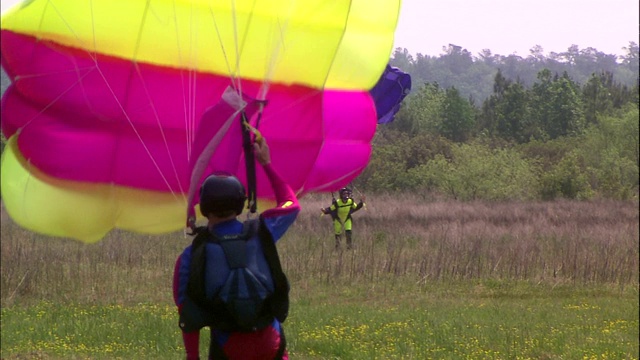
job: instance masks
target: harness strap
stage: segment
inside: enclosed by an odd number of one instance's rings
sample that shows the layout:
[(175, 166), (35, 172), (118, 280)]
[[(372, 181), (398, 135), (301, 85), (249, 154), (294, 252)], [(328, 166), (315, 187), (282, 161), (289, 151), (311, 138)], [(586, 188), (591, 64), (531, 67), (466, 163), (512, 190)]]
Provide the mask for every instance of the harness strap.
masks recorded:
[(290, 285), (287, 278), (282, 269), (280, 261), (273, 238), (269, 230), (267, 229), (262, 216), (259, 222), (259, 236), (265, 257), (269, 266), (274, 284), (274, 291), (271, 303), (273, 314), (279, 322), (283, 323), (286, 319), (288, 315), (289, 305), (289, 297)]
[(204, 284), (205, 252), (205, 245), (211, 236), (211, 234), (206, 226), (196, 228), (195, 232), (198, 233), (192, 241), (191, 250), (191, 260), (189, 272), (189, 280), (187, 284), (187, 291), (188, 297), (192, 298), (194, 302), (201, 306), (205, 305), (205, 300), (206, 296), (203, 284)]

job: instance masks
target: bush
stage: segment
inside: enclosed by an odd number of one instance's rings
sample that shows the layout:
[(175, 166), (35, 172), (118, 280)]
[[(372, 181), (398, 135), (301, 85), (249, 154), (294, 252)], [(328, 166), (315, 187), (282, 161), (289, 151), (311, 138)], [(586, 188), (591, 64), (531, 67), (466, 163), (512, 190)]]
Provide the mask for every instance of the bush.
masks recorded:
[(438, 156), (433, 160), (424, 165), (413, 170), (408, 174), (422, 187), (427, 190), (437, 190), (459, 200), (474, 200), (478, 199), (495, 200), (519, 200), (534, 199), (538, 191), (537, 174), (537, 167), (534, 162), (522, 158), (520, 154), (511, 149), (491, 149), (485, 145), (475, 144), (463, 144), (452, 148), (453, 158), (449, 162), (442, 156)]
[(570, 153), (561, 160), (559, 164), (550, 171), (542, 175), (541, 180), (541, 186), (540, 195), (543, 199), (548, 200), (554, 199), (558, 197), (562, 197), (570, 199), (577, 199), (581, 200), (593, 198), (593, 192), (589, 183), (587, 174), (580, 165), (577, 153), (575, 151)]

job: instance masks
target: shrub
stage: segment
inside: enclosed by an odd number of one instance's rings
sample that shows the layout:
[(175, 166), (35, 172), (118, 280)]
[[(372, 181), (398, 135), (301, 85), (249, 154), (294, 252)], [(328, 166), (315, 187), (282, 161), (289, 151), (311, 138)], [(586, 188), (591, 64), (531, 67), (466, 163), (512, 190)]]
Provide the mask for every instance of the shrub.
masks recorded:
[(537, 174), (537, 167), (533, 161), (523, 159), (519, 153), (511, 149), (492, 149), (482, 144), (463, 144), (452, 148), (453, 158), (449, 162), (442, 156), (438, 156), (433, 160), (409, 173), (409, 177), (416, 178), (416, 182), (422, 187), (428, 190), (434, 189), (447, 194), (455, 199), (464, 200), (484, 199), (489, 200), (505, 200), (510, 199), (517, 200), (534, 199), (538, 191)]
[(593, 192), (588, 181), (588, 176), (580, 165), (577, 153), (575, 151), (570, 153), (561, 160), (559, 164), (550, 171), (542, 175), (541, 180), (541, 185), (540, 194), (542, 198), (548, 200), (560, 197), (583, 200), (593, 198)]

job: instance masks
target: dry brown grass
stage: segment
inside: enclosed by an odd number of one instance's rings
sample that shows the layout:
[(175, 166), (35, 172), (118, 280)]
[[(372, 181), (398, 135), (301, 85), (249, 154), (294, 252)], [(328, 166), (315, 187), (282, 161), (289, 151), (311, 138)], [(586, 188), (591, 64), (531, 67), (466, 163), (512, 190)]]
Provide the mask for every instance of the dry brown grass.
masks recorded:
[[(354, 233), (356, 249), (352, 251), (335, 251), (330, 218), (320, 216), (320, 207), (327, 206), (331, 199), (327, 196), (309, 196), (302, 200), (303, 209), (296, 223), (279, 244), (283, 265), (293, 283), (302, 291), (319, 282), (327, 283), (368, 284), (372, 287), (393, 283), (398, 279), (419, 283), (468, 279), (522, 280), (558, 284), (581, 284), (600, 283), (637, 286), (639, 279), (639, 218), (638, 203), (609, 201), (587, 202), (564, 201), (532, 203), (489, 203), (427, 202), (415, 197), (370, 196), (365, 209), (355, 214)], [(102, 303), (171, 302), (170, 284), (175, 258), (191, 240), (180, 233), (152, 236), (114, 231), (98, 244), (88, 245), (62, 239), (52, 239), (23, 230), (3, 216), (1, 234), (1, 306), (42, 300)]]
[[(401, 197), (383, 196), (371, 199), (365, 209), (355, 214), (354, 231), (357, 251), (334, 253), (330, 221), (329, 217), (319, 218), (319, 207), (327, 205), (327, 197), (305, 197), (303, 210), (295, 226), (287, 236), (285, 256), (287, 267), (293, 269), (302, 278), (323, 276), (328, 279), (346, 275), (350, 278), (377, 279), (387, 276), (414, 276), (418, 281), (491, 278), (542, 281), (600, 282), (625, 284), (638, 282), (638, 203), (606, 201), (592, 202), (560, 201), (539, 203), (429, 202), (405, 195)], [(307, 241), (297, 242), (301, 238), (318, 241), (321, 246), (311, 244)]]

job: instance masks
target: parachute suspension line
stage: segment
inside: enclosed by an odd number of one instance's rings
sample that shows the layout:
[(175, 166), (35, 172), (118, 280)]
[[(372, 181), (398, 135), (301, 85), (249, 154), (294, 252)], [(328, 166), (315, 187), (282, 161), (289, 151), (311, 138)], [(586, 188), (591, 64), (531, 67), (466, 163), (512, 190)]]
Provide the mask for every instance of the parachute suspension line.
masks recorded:
[[(191, 60), (197, 58), (190, 50), (185, 60), (180, 41), (178, 23), (176, 13), (176, 7), (175, 2), (172, 2), (173, 8), (173, 22), (176, 41), (176, 47), (178, 55), (178, 60), (180, 64), (187, 64), (186, 77), (185, 70), (181, 69), (179, 73), (181, 82), (183, 117), (185, 127), (186, 147), (187, 158), (191, 159), (191, 149), (188, 144), (192, 144), (195, 137), (196, 113), (196, 81), (195, 81), (197, 73)], [(193, 48), (192, 44), (194, 43), (193, 36), (193, 27), (189, 32), (190, 37), (188, 50)], [(190, 7), (190, 16), (193, 17), (193, 6)], [(192, 28), (193, 21), (188, 22)], [(147, 9), (149, 6), (149, 0), (147, 0)], [(162, 127), (158, 128), (162, 131)]]
[[(170, 164), (173, 171), (173, 175), (176, 180), (180, 180), (176, 166), (171, 152), (169, 148), (167, 139), (158, 115), (157, 108), (151, 98), (148, 86), (144, 80), (142, 74), (138, 65), (136, 64), (137, 73), (141, 81), (142, 87), (144, 90), (148, 100), (159, 130), (161, 135)], [(177, 181), (178, 187), (179, 185), (178, 192), (180, 193), (184, 193), (181, 182)], [(176, 197), (173, 189), (169, 188), (170, 192)]]
[[(173, 157), (169, 148), (167, 139), (158, 114), (157, 109), (150, 94), (149, 89), (137, 63), (135, 60), (135, 53), (133, 57), (134, 60), (133, 65), (140, 80), (143, 89), (146, 95), (148, 103), (152, 111), (162, 138), (163, 142), (175, 179), (179, 179), (178, 172)], [(192, 129), (193, 125), (189, 126), (189, 123), (193, 124), (193, 119), (195, 116), (192, 111), (188, 112), (187, 107), (189, 106), (193, 109), (193, 106), (184, 104), (184, 96), (183, 98), (183, 107), (185, 110), (185, 124), (187, 129)], [(140, 41), (143, 27), (149, 11), (149, 1), (147, 1), (142, 22), (136, 44), (135, 50), (136, 54), (140, 43)], [(180, 182), (178, 180), (178, 193), (184, 193)], [(170, 188), (168, 189), (177, 200), (178, 198), (174, 189)], [(174, 15), (174, 20), (176, 35), (178, 34), (177, 21)], [(176, 36), (177, 42), (178, 40), (177, 48), (180, 49), (179, 42), (179, 36)], [(180, 52), (178, 57), (182, 59)], [(195, 98), (194, 96), (190, 96), (187, 98)], [(190, 69), (189, 74), (193, 73)], [(142, 144), (146, 147), (141, 139)], [(160, 175), (164, 178), (164, 174)], [(164, 183), (167, 183), (166, 178)], [(189, 151), (188, 146), (187, 147), (187, 151)]]
[[(126, 110), (126, 106), (119, 100), (112, 87), (108, 82), (106, 77), (98, 65), (96, 57), (93, 58), (98, 72), (119, 108), (143, 147), (168, 189), (170, 189), (172, 194), (177, 201), (178, 197), (171, 187), (165, 175), (162, 171), (156, 160), (146, 144), (140, 133), (136, 128)], [(136, 44), (132, 58), (135, 68), (137, 68), (137, 64), (136, 59), (139, 48), (142, 30), (149, 10), (149, 1), (147, 0), (145, 9), (143, 13), (143, 18), (140, 25)], [(132, 75), (130, 72), (129, 81), (131, 81)]]
[[(68, 30), (72, 33), (76, 40), (80, 40), (80, 38), (75, 31), (70, 25), (63, 15), (56, 7), (52, 1), (47, 1), (44, 10), (42, 11), (42, 15), (40, 19), (39, 28), (39, 32), (42, 25), (44, 19), (44, 15), (47, 11), (47, 7), (51, 6), (58, 15), (60, 20), (64, 23)], [(92, 26), (94, 38), (94, 50), (95, 48), (95, 28)], [(93, 18), (93, 11), (91, 12), (92, 24), (94, 23)], [(93, 6), (91, 4), (90, 8), (93, 10)], [(88, 50), (87, 53), (91, 54)]]
[[(176, 6), (174, 1), (173, 3), (174, 15), (173, 19), (176, 36), (176, 47), (178, 50), (178, 58), (180, 63), (187, 64), (186, 77), (185, 70), (180, 70), (181, 87), (185, 129), (187, 158), (191, 159), (191, 147), (187, 144), (192, 144), (195, 138), (196, 126), (197, 121), (196, 116), (196, 105), (197, 73), (193, 59), (197, 59), (197, 54), (194, 54), (192, 49), (197, 48), (193, 46), (195, 42), (193, 38), (194, 34), (193, 21), (189, 21), (190, 28), (188, 45), (188, 54), (184, 56), (180, 40), (178, 24), (176, 13)], [(190, 6), (190, 15), (193, 19), (193, 5)]]
[[(209, 8), (215, 30), (218, 38), (218, 42), (224, 58), (225, 59), (225, 63), (227, 67), (227, 72), (230, 78), (232, 89), (239, 89), (239, 83), (238, 85), (239, 80), (234, 76), (226, 50), (221, 37), (220, 30), (219, 30), (215, 15), (210, 7)], [(239, 92), (238, 95), (242, 95)]]
[[(142, 33), (150, 11), (150, 1), (146, 1), (140, 25), (139, 27), (133, 54), (132, 55), (133, 67), (140, 80), (146, 94), (149, 105), (152, 109), (168, 156), (173, 169), (175, 178), (179, 179), (175, 165), (173, 161), (164, 130), (161, 125), (159, 116), (157, 114), (156, 108), (150, 96), (147, 85), (143, 77), (137, 62), (137, 54), (139, 50), (142, 37)], [(146, 145), (144, 140), (126, 112), (126, 106), (123, 106), (118, 100), (118, 104), (130, 125), (156, 168), (158, 172), (167, 186), (167, 188), (177, 201), (179, 198), (174, 189), (171, 188), (166, 176), (151, 153)], [(133, 73), (130, 73), (128, 81), (131, 82), (133, 78)], [(109, 90), (114, 94), (114, 98), (117, 101), (115, 94), (109, 86)], [(128, 100), (128, 96), (126, 96), (124, 100)], [(179, 189), (181, 194), (183, 189)], [(127, 86), (127, 90), (131, 87)], [(100, 74), (104, 77), (101, 71)]]
[[(242, 96), (240, 78), (238, 68), (239, 67), (236, 63), (236, 68), (235, 73), (233, 69), (232, 69), (228, 54), (224, 44), (222, 40), (221, 34), (216, 17), (211, 7), (209, 7), (209, 10), (218, 40), (219, 46), (221, 51), (224, 58), (227, 69), (227, 73), (231, 82), (231, 86), (236, 92), (240, 96)], [(235, 7), (233, 8), (234, 20), (234, 26), (235, 24)]]
[[(239, 47), (238, 34), (238, 29), (236, 9), (236, 4), (235, 0), (232, 0), (231, 12), (233, 16), (233, 27), (236, 58), (235, 61), (235, 68), (236, 69), (232, 70), (231, 76), (236, 79), (235, 87), (234, 87), (238, 94), (242, 96), (242, 85), (240, 79), (240, 54), (241, 52)], [(247, 117), (243, 113), (243, 117)]]
[(281, 24), (280, 18), (278, 17), (276, 33), (273, 37), (274, 41), (274, 45), (272, 46), (272, 50), (269, 63), (266, 65), (265, 74), (265, 78), (260, 89), (258, 96), (259, 99), (265, 99), (269, 89), (270, 85), (270, 81), (273, 77), (274, 72), (278, 61), (279, 55), (284, 51), (285, 45), (285, 40), (283, 35), (288, 27), (290, 18), (290, 14), (287, 14), (286, 20)]
[[(72, 84), (58, 96), (47, 104), (36, 114), (21, 127), (23, 128), (29, 126), (29, 125), (56, 103), (77, 85), (81, 83), (84, 78), (89, 75), (92, 71), (96, 70), (96, 67), (91, 67), (89, 71), (83, 74), (78, 74), (78, 80)], [(40, 74), (42, 75), (23, 76), (19, 78), (16, 78), (16, 82), (22, 79), (26, 79), (31, 77), (46, 76), (49, 74)]]
[[(78, 80), (59, 95), (48, 104), (41, 109), (39, 113), (30, 120), (25, 126), (36, 119), (38, 115), (44, 113), (60, 99), (63, 97), (77, 85), (82, 85), (82, 80), (95, 70), (103, 80), (105, 85), (118, 105), (123, 114), (154, 164), (154, 165), (162, 177), (168, 188), (170, 188), (169, 183), (162, 173), (157, 163), (144, 143), (142, 137), (133, 124), (122, 103), (118, 99), (113, 89), (99, 66), (95, 52), (84, 50), (93, 61), (95, 66), (83, 74), (79, 73), (82, 69), (76, 67), (75, 71), (78, 75)], [(53, 2), (48, 1), (45, 6), (48, 7), (50, 6), (58, 15), (60, 19), (65, 25), (70, 32), (76, 39), (80, 39), (76, 31), (69, 23), (60, 11), (58, 10)], [(92, 21), (93, 42), (93, 46), (87, 46), (86, 48), (95, 48), (96, 39), (95, 32), (94, 21)], [(137, 52), (139, 46), (140, 36), (138, 36), (138, 42), (134, 50)], [(40, 25), (41, 27), (46, 8), (40, 19)], [(91, 4), (91, 19), (94, 17), (93, 7)], [(145, 16), (148, 10), (148, 1), (144, 12)], [(133, 57), (135, 62), (135, 52)]]
[[(155, 167), (158, 172), (167, 186), (167, 189), (171, 189), (167, 179), (162, 172), (157, 162), (152, 155), (149, 149), (144, 142), (142, 137), (139, 132), (134, 125), (121, 102), (118, 100), (116, 95), (111, 86), (108, 85), (107, 81), (103, 72), (98, 68), (98, 72), (104, 81), (117, 104), (124, 115), (125, 118), (131, 127), (131, 128), (139, 140)], [(173, 193), (173, 196), (177, 199), (176, 193)]]
[[(260, 88), (256, 97), (262, 103), (259, 111), (259, 115), (256, 127), (258, 127), (263, 108), (266, 103), (266, 99), (272, 79), (276, 70), (280, 54), (286, 51), (286, 43), (284, 35), (289, 27), (291, 16), (290, 12), (283, 17), (278, 17), (277, 20), (278, 25), (275, 33), (272, 37), (274, 45), (271, 46), (271, 54), (269, 58), (269, 62), (265, 65), (265, 75)], [(277, 113), (294, 107), (298, 104), (303, 102), (314, 95), (310, 93), (302, 97), (298, 97), (295, 101), (288, 102), (286, 106), (277, 108), (270, 108), (270, 116), (278, 115)], [(290, 5), (289, 9), (293, 8), (295, 0), (289, 0)], [(251, 17), (248, 22), (248, 25), (251, 21)]]
[(93, 43), (93, 49), (97, 49), (96, 35), (95, 28), (94, 13), (93, 2), (90, 0), (90, 4), (91, 20), (92, 29)]
[[(344, 37), (348, 27), (348, 21), (350, 17), (350, 13), (353, 5), (353, 0), (349, 1), (349, 5), (350, 3), (349, 11), (345, 19), (340, 41), (339, 42), (340, 45), (344, 39)], [(336, 59), (337, 55), (340, 51), (335, 51), (331, 59), (331, 66), (329, 67), (329, 71), (326, 73), (325, 78), (322, 84), (326, 84), (326, 82), (332, 72), (331, 70)]]
[(242, 96), (242, 85), (240, 80), (241, 76), (241, 71), (240, 66), (242, 53), (243, 51), (246, 38), (249, 32), (248, 30), (251, 25), (256, 1), (254, 0), (251, 11), (249, 11), (249, 17), (246, 23), (242, 39), (240, 39), (237, 19), (236, 0), (231, 0), (231, 12), (233, 16), (233, 30), (236, 58), (235, 69), (233, 70), (232, 77), (235, 77), (236, 81), (234, 85), (236, 90), (238, 94)]
[[(361, 191), (358, 190), (356, 186), (352, 185), (351, 184), (351, 188), (357, 192), (362, 202), (364, 195)], [(363, 206), (365, 211), (367, 210), (366, 203), (365, 205), (363, 200)]]
[[(243, 149), (245, 157), (245, 166), (247, 182), (247, 209), (249, 210), (248, 217), (257, 212), (257, 192), (256, 171), (255, 156), (253, 147), (253, 143), (258, 132), (257, 128), (260, 122), (266, 102), (264, 96), (266, 93), (264, 83), (258, 98), (259, 107), (257, 115), (255, 128), (249, 124), (249, 120), (244, 110), (242, 111), (240, 124), (243, 138)], [(253, 18), (253, 9), (249, 13), (249, 18), (245, 26), (243, 38), (239, 39), (235, 0), (232, 1), (233, 26), (236, 57), (235, 71), (233, 74), (238, 80), (235, 88), (239, 95), (243, 95), (241, 82), (239, 81), (241, 71), (240, 69), (241, 57), (247, 34)], [(253, 8), (257, 4), (253, 1)], [(254, 139), (252, 139), (252, 133), (254, 133)]]
[[(195, 69), (197, 64), (194, 64), (189, 67), (189, 98), (190, 102), (188, 106), (190, 112), (189, 115), (191, 134), (191, 141), (194, 141), (195, 137), (197, 118), (196, 120), (197, 78), (198, 73)], [(190, 41), (189, 52), (191, 57), (189, 63), (192, 64), (191, 59), (198, 59), (198, 53), (197, 55), (198, 46), (193, 44), (197, 44), (199, 34), (195, 31), (198, 27), (194, 26), (193, 16), (194, 8), (192, 3), (190, 9), (190, 13), (191, 21), (189, 22), (190, 26)]]
[[(97, 63), (96, 66), (86, 68), (87, 71), (83, 74), (79, 71), (84, 69), (76, 66), (74, 70), (69, 70), (69, 72), (74, 72), (77, 74), (78, 78), (76, 82), (72, 84), (64, 91), (49, 103), (44, 106), (39, 112), (23, 125), (23, 128), (27, 126), (45, 112), (59, 100), (75, 87), (77, 85), (81, 85), (84, 78), (89, 75), (92, 71), (97, 69)], [(41, 14), (37, 32), (39, 33), (44, 20), (45, 14), (50, 6), (73, 36), (78, 40), (81, 39), (65, 18), (62, 13), (60, 13), (53, 2), (46, 2), (45, 6)], [(16, 83), (21, 80), (54, 74), (59, 74), (64, 72), (46, 72), (48, 73), (36, 74), (32, 74), (28, 76), (19, 76), (15, 78)], [(96, 63), (96, 57), (92, 52), (85, 50), (88, 56), (93, 59), (94, 63)], [(94, 48), (95, 48), (95, 29), (93, 29)], [(91, 13), (91, 17), (93, 20), (93, 11)], [(91, 11), (93, 8), (91, 5)]]
[[(192, 128), (189, 121), (187, 109), (187, 101), (188, 97), (184, 93), (185, 86), (184, 85), (184, 77), (182, 69), (180, 72), (180, 81), (182, 85), (180, 88), (182, 91), (182, 103), (184, 127), (186, 129), (185, 134), (185, 144), (191, 144), (193, 140), (192, 137)], [(172, 2), (173, 8), (173, 30), (176, 35), (176, 47), (178, 54), (178, 60), (181, 64), (185, 63), (182, 53), (182, 47), (180, 47), (180, 38), (178, 28), (178, 19), (176, 15), (176, 2)], [(187, 159), (191, 159), (191, 147), (187, 145)]]

